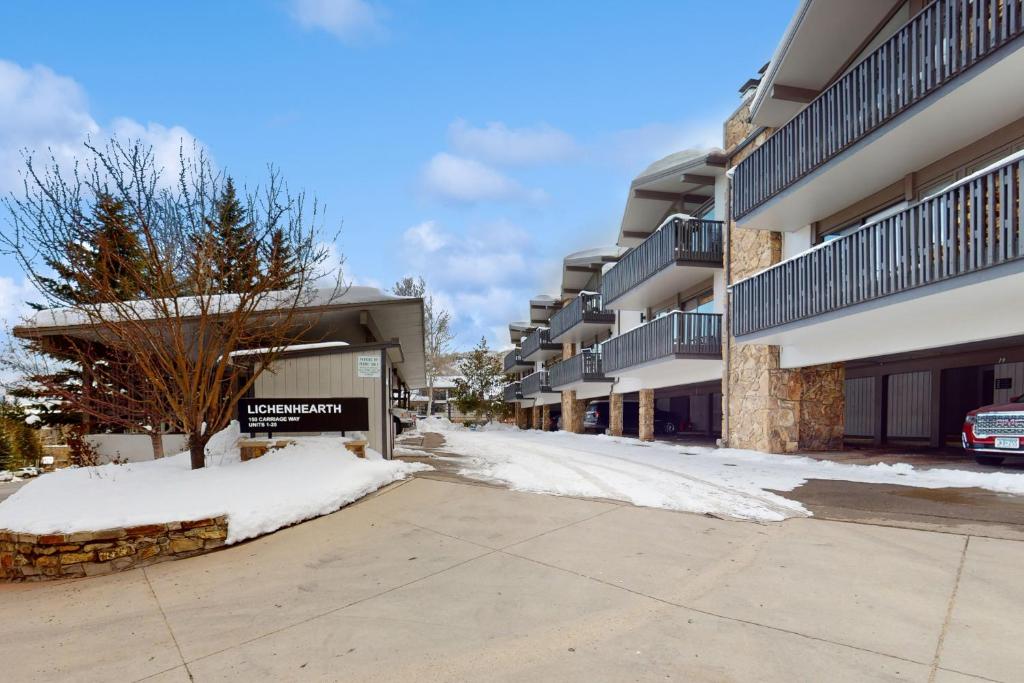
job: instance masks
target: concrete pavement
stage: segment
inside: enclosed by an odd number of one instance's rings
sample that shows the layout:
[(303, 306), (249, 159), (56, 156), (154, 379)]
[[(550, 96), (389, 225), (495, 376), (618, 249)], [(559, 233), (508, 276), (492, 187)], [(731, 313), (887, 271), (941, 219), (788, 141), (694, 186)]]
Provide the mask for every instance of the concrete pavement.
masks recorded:
[(734, 680), (925, 681), (1018, 680), (1024, 664), (1024, 590), (1017, 574), (1024, 563), (1024, 542), (807, 518), (767, 526), (604, 502), (552, 497), (419, 477), (397, 485), (337, 513), (213, 554), (100, 578), (56, 584), (0, 585), (0, 652), (7, 680), (400, 680)]

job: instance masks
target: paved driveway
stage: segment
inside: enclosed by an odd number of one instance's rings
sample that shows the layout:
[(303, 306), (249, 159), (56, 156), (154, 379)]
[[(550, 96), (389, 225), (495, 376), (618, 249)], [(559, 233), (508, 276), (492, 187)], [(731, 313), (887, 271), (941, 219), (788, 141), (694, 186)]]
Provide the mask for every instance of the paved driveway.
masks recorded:
[(6, 680), (248, 680), (493, 680), (922, 681), (1019, 680), (1024, 662), (1024, 587), (1019, 578), (1024, 542), (809, 518), (763, 526), (605, 502), (542, 496), (452, 481), (418, 478), (397, 485), (337, 513), (213, 554), (100, 578), (59, 583), (0, 586), (0, 654)]

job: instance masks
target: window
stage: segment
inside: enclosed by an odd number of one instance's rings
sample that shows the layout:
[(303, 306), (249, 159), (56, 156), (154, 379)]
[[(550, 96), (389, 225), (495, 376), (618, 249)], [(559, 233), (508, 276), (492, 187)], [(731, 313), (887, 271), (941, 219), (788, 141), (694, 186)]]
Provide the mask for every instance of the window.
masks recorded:
[(696, 297), (693, 297), (683, 302), (682, 309), (685, 312), (702, 313), (714, 313), (714, 299), (713, 290), (707, 290)]

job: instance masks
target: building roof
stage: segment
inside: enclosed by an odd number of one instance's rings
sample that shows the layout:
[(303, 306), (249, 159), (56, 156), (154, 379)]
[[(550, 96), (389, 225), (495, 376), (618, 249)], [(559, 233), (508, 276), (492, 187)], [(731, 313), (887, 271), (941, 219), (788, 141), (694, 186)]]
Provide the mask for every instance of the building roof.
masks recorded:
[[(300, 295), (293, 291), (277, 292), (267, 298), (259, 310), (272, 311), (276, 308), (296, 306), (298, 317), (314, 318), (314, 323), (306, 335), (307, 343), (318, 344), (337, 342), (365, 342), (365, 334), (360, 334), (361, 339), (351, 339), (353, 329), (368, 331), (381, 342), (397, 341), (401, 349), (401, 360), (395, 362), (399, 373), (409, 386), (415, 388), (426, 385), (425, 364), (423, 302), (421, 298), (391, 295), (372, 287), (352, 286), (339, 291), (332, 288), (316, 290)], [(74, 307), (40, 310), (13, 329), (15, 336), (32, 338), (51, 337), (95, 338), (103, 323), (92, 321), (87, 313)], [(126, 302), (117, 306), (130, 306), (133, 310), (132, 319), (159, 319), (168, 308), (177, 311), (177, 318), (196, 318), (201, 300), (196, 297), (181, 297), (171, 301), (156, 302), (148, 301)], [(209, 309), (227, 314), (237, 305), (238, 295), (225, 294), (206, 299)], [(118, 308), (112, 305), (102, 314), (116, 319)]]
[(598, 247), (582, 250), (568, 255), (563, 259), (561, 293), (564, 300), (579, 294), (595, 272), (600, 272), (605, 264), (617, 261), (627, 249), (614, 245)]
[(635, 247), (657, 229), (667, 215), (682, 211), (696, 214), (701, 206), (713, 201), (715, 196), (715, 179), (725, 174), (726, 158), (723, 151), (717, 148), (710, 150), (685, 150), (671, 154), (653, 163), (639, 175), (631, 183), (617, 242), (620, 247)]

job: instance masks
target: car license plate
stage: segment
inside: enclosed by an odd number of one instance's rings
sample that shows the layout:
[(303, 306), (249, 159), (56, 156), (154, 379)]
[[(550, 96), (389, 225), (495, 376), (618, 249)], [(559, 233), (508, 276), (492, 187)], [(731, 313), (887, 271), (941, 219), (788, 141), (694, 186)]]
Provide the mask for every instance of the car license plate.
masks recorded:
[(995, 448), (1002, 449), (1020, 449), (1020, 437), (995, 437)]

